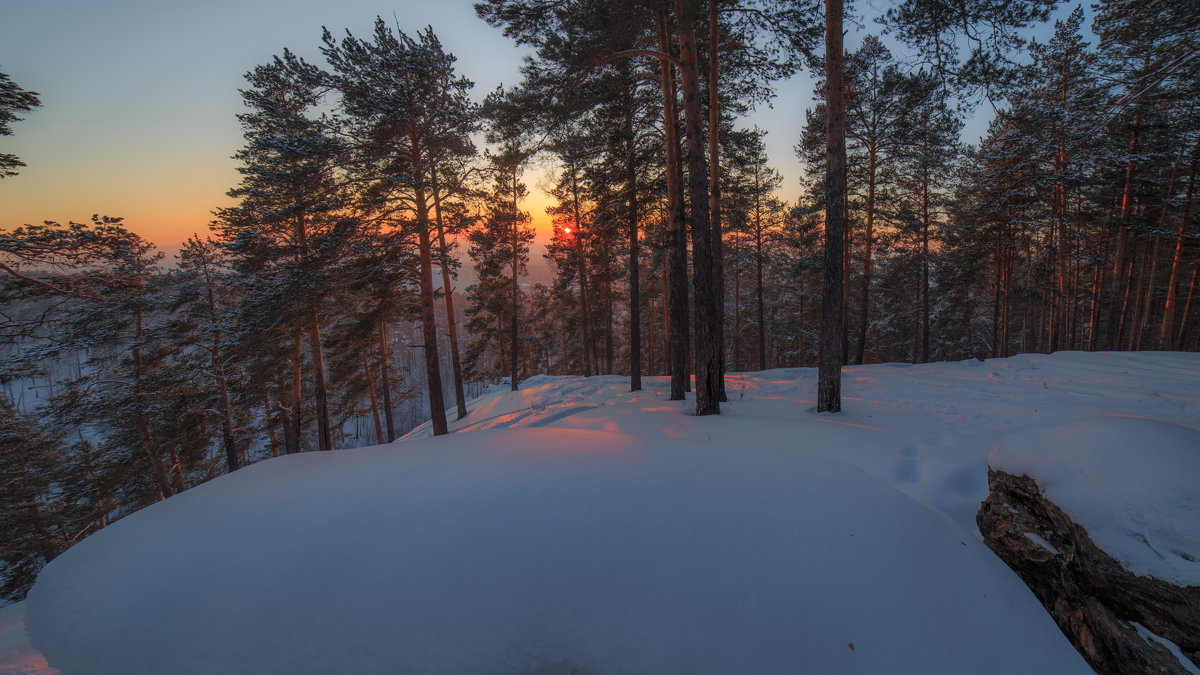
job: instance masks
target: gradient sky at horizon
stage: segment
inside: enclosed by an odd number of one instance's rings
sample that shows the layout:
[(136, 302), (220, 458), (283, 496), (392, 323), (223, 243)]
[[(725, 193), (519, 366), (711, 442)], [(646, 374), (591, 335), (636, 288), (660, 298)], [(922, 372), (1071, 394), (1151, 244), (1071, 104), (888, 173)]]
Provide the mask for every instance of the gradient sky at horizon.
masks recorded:
[[(498, 85), (518, 83), (522, 50), (474, 15), (471, 0), (337, 0), (209, 0), (205, 3), (158, 0), (0, 0), (0, 69), (22, 87), (40, 93), (43, 106), (13, 125), (15, 136), (0, 137), (0, 151), (17, 154), (27, 165), (17, 177), (0, 180), (0, 228), (48, 220), (87, 221), (93, 213), (124, 217), (129, 228), (170, 252), (193, 233), (205, 234), (213, 210), (231, 203), (225, 193), (239, 181), (232, 157), (244, 142), (236, 115), (244, 109), (238, 92), (244, 73), (287, 48), (318, 62), (321, 27), (368, 36), (377, 14), (410, 34), (430, 24), (457, 61), (459, 72), (475, 82), (474, 96), (479, 100)], [(760, 108), (742, 123), (767, 129), (770, 162), (785, 176), (784, 197), (795, 198), (802, 169), (792, 150), (812, 100), (812, 79), (803, 74), (778, 84), (773, 108)], [(526, 177), (532, 195), (525, 206), (543, 231), (549, 227), (544, 211), (548, 201), (539, 187), (547, 182), (535, 167)], [(984, 125), (976, 120), (966, 134), (974, 142)]]

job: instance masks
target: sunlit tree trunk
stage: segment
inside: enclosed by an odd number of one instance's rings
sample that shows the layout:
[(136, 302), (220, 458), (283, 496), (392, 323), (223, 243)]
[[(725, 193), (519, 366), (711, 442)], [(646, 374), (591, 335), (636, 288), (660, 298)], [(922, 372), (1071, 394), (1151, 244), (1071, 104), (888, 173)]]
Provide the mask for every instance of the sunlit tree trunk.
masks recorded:
[[(1109, 320), (1106, 329), (1107, 338), (1105, 345), (1107, 349), (1117, 349), (1119, 344), (1120, 326), (1124, 319), (1122, 298), (1127, 287), (1125, 282), (1126, 257), (1131, 226), (1129, 221), (1132, 210), (1133, 192), (1133, 179), (1136, 167), (1135, 163), (1131, 158), (1126, 164), (1125, 178), (1120, 207), (1120, 219), (1117, 226), (1117, 240), (1115, 245), (1109, 301), (1110, 305)], [(1133, 119), (1129, 147), (1129, 152), (1131, 156), (1137, 153), (1140, 117), (1136, 114)]]
[(1197, 173), (1200, 166), (1200, 136), (1198, 136), (1193, 150), (1189, 173), (1188, 183), (1180, 214), (1175, 245), (1167, 287), (1167, 295), (1164, 303), (1159, 345), (1159, 349), (1178, 349), (1180, 344), (1175, 335), (1175, 316), (1177, 312), (1179, 280), (1182, 266), (1183, 251), (1194, 193)]

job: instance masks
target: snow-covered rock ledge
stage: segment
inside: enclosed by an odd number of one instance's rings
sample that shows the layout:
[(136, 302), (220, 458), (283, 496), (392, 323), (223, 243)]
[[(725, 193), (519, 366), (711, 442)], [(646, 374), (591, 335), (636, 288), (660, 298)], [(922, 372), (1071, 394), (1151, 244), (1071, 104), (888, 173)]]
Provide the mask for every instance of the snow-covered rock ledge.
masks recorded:
[(1086, 418), (1055, 426), (1020, 430), (1005, 437), (988, 456), (989, 494), (976, 518), (986, 543), (1025, 580), (1066, 634), (1099, 673), (1200, 673), (1200, 502), (1200, 430), (1157, 421), (1111, 416)]

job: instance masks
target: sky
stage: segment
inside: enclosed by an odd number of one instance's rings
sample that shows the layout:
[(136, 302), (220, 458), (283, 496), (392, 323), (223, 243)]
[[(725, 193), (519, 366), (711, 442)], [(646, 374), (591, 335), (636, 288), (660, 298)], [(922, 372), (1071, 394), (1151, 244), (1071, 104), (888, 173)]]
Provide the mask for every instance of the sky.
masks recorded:
[[(0, 151), (18, 155), (27, 165), (17, 177), (0, 180), (0, 228), (44, 221), (86, 221), (94, 214), (124, 217), (128, 228), (170, 252), (194, 233), (205, 234), (213, 210), (231, 203), (225, 193), (239, 182), (233, 155), (244, 143), (236, 116), (243, 108), (238, 89), (244, 85), (243, 74), (287, 48), (318, 62), (321, 27), (368, 36), (378, 14), (411, 34), (430, 24), (457, 61), (460, 73), (474, 81), (477, 100), (501, 84), (517, 84), (522, 50), (474, 15), (472, 0), (217, 0), (186, 2), (173, 0), (0, 0), (0, 69), (22, 87), (40, 93), (42, 105), (13, 125), (14, 136), (0, 137)], [(766, 129), (770, 162), (785, 176), (784, 197), (796, 197), (802, 170), (792, 150), (812, 100), (812, 79), (804, 73), (778, 85), (773, 108), (761, 108), (742, 123)], [(532, 194), (525, 206), (544, 235), (549, 226), (544, 210), (549, 201), (539, 188), (548, 181), (535, 173), (526, 177)], [(977, 139), (983, 125), (976, 121), (967, 131)]]

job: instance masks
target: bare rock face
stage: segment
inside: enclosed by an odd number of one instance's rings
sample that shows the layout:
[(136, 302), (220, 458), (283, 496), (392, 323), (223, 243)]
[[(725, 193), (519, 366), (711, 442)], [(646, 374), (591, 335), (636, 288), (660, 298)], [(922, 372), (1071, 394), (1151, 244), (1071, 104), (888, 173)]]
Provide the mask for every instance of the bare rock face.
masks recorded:
[(1151, 673), (1188, 673), (1176, 656), (1160, 643), (1141, 636), (1132, 621), (1175, 644), (1192, 663), (1200, 665), (1200, 586), (1179, 586), (1157, 579), (1133, 574), (1095, 545), (1087, 532), (1044, 496), (1033, 479), (989, 469), (989, 494), (977, 515), (977, 523), (987, 545), (1026, 582), (1075, 646), (1097, 672), (1104, 674)]

